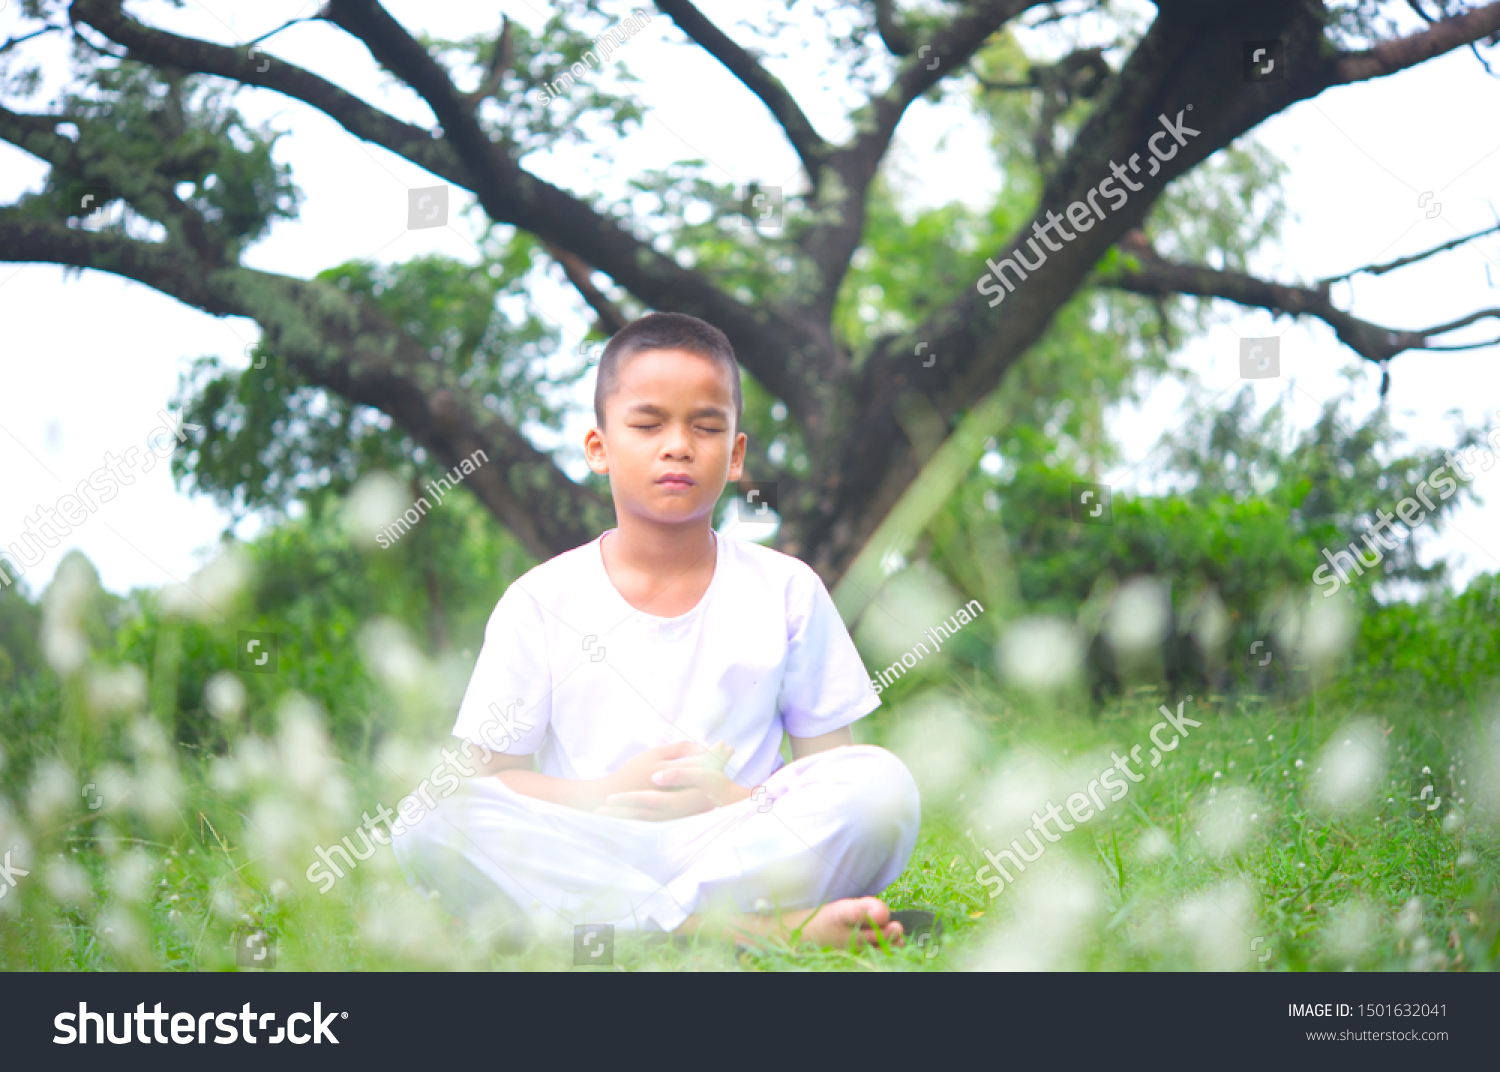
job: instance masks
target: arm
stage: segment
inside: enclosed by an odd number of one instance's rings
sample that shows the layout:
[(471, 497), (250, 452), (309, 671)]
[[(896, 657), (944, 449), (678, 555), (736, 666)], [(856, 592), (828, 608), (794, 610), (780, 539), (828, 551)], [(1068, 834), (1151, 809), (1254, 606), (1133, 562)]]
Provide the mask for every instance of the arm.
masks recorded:
[(602, 805), (605, 797), (614, 790), (607, 785), (609, 778), (590, 780), (571, 780), (549, 776), (533, 770), (533, 754), (515, 755), (491, 752), (487, 761), (482, 758), (482, 751), (470, 742), (470, 759), (478, 775), (493, 775), (520, 794), (583, 810), (592, 810)]
[[(689, 745), (686, 751), (675, 753), (673, 758), (643, 762), (651, 753), (634, 758), (611, 776), (594, 782), (568, 782), (513, 768), (502, 777), (516, 791), (569, 804), (570, 800), (548, 795), (553, 792), (577, 794), (576, 799), (594, 801), (597, 793), (604, 793), (602, 804), (578, 803), (571, 806), (591, 808), (611, 817), (660, 821), (699, 813), (751, 798), (755, 790), (738, 785), (724, 776), (723, 767), (734, 750), (721, 743), (708, 750), (715, 754), (711, 762), (701, 755), (701, 750)], [(790, 737), (794, 759), (854, 743), (851, 728), (847, 726), (813, 738)], [(612, 778), (628, 783), (626, 789), (610, 788)], [(502, 757), (513, 762), (529, 763), (529, 757)]]
[(851, 726), (845, 726), (817, 737), (801, 738), (789, 735), (790, 747), (794, 761), (817, 753), (827, 751), (837, 747), (852, 746), (854, 743)]
[(662, 783), (652, 781), (657, 772), (673, 767), (678, 761), (698, 756), (703, 750), (693, 742), (685, 741), (649, 749), (632, 758), (611, 774), (599, 779), (567, 779), (543, 774), (533, 769), (533, 754), (517, 755), (492, 752), (484, 759), (484, 749), (466, 741), (470, 759), (478, 776), (497, 776), (510, 788), (520, 794), (585, 811), (594, 811), (604, 807), (608, 797), (616, 794), (660, 789)]

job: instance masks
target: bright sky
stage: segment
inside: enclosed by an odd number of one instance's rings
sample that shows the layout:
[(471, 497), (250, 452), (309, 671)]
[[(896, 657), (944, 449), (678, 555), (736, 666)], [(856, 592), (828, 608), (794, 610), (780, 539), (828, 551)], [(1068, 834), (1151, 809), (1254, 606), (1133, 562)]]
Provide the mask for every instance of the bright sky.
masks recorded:
[[(1259, 131), (1262, 141), (1292, 166), (1286, 193), (1294, 215), (1276, 251), (1256, 268), (1285, 281), (1313, 279), (1408, 254), (1497, 222), (1492, 203), (1500, 182), (1500, 85), (1464, 50), (1388, 80), (1333, 91), (1275, 118)], [(0, 265), (5, 391), (0, 396), (0, 544), (14, 541), (39, 505), (50, 506), (114, 455), (147, 441), (181, 374), (198, 355), (213, 353), (240, 367), (259, 330), (249, 321), (215, 319), (140, 285), (92, 272), (66, 279), (58, 267)], [(378, 148), (363, 145), (317, 112), (268, 93), (252, 90), (241, 95), (241, 109), (288, 132), (277, 148), (306, 196), (299, 220), (281, 224), (245, 258), (254, 267), (306, 277), (352, 257), (397, 262), (428, 251), (474, 257), (462, 220), (440, 229), (406, 230), (407, 190), (440, 181)], [(621, 50), (649, 107), (647, 122), (618, 148), (614, 169), (589, 165), (577, 154), (559, 153), (537, 171), (574, 191), (616, 188), (624, 175), (700, 157), (736, 183), (794, 186), (797, 164), (764, 108), (701, 50), (671, 43), (681, 37), (660, 14)], [(80, 547), (113, 591), (186, 580), (225, 526), (226, 516), (208, 500), (178, 494), (162, 463), (81, 524), (26, 575), (33, 592), (45, 587), (63, 553)], [(1310, 423), (1322, 401), (1345, 387), (1339, 373), (1362, 363), (1320, 323), (1297, 324), (1225, 306), (1220, 325), (1181, 355), (1211, 398), (1238, 388), (1238, 338), (1280, 335), (1282, 378), (1255, 385), (1266, 403), (1291, 385), (1299, 422)], [(1410, 269), (1336, 288), (1334, 296), (1358, 315), (1398, 328), (1424, 327), (1499, 304), (1500, 243), (1493, 237)], [(1408, 353), (1394, 361), (1391, 401), (1398, 424), (1417, 444), (1451, 444), (1450, 410), (1487, 427), (1500, 407), (1500, 348), (1456, 354)], [(979, 126), (956, 109), (919, 102), (907, 117), (896, 150), (899, 167), (921, 181), (916, 194), (927, 204), (992, 198), (997, 179)], [(389, 88), (358, 44), (334, 28), (314, 23), (294, 26), (265, 44), (264, 53), (308, 67), (412, 121), (431, 123), (423, 105)], [(161, 4), (131, 6), (155, 24), (225, 43), (245, 42), (316, 6), (299, 0), (270, 0), (254, 5), (195, 0), (175, 13)], [(1425, 556), (1452, 551), (1461, 577), (1500, 568), (1500, 471), (1498, 466), (1475, 481), (1490, 505), (1465, 508), (1446, 532), (1429, 536)], [(1148, 466), (1151, 447), (1181, 419), (1182, 385), (1166, 382), (1113, 425), (1131, 461), (1107, 479), (1129, 488)], [(394, 0), (386, 5), (407, 27), (451, 38), (495, 29), (492, 5), (440, 5)], [(846, 136), (835, 102), (821, 86), (822, 64), (801, 58), (775, 66), (827, 138)], [(45, 170), (6, 144), (0, 147), (0, 200), (40, 186)], [(576, 304), (561, 286), (539, 289), (532, 301), (578, 338)], [(540, 0), (507, 0), (498, 8), (535, 27), (545, 14)], [(719, 0), (700, 6), (728, 26), (735, 4)], [(1374, 406), (1379, 376), (1369, 375), (1360, 389), (1361, 406)], [(15, 4), (0, 12), (0, 39), (16, 31)]]

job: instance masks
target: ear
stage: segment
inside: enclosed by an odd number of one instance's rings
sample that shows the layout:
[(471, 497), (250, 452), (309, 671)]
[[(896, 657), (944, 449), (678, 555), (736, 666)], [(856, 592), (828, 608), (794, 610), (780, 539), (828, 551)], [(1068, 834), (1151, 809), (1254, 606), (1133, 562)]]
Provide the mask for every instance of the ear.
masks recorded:
[(600, 475), (606, 475), (609, 471), (606, 448), (601, 431), (597, 428), (590, 428), (584, 438), (584, 450), (587, 463), (593, 472)]
[(747, 435), (742, 432), (737, 432), (735, 443), (732, 449), (729, 470), (727, 478), (728, 482), (738, 482), (743, 476), (744, 460), (747, 449)]

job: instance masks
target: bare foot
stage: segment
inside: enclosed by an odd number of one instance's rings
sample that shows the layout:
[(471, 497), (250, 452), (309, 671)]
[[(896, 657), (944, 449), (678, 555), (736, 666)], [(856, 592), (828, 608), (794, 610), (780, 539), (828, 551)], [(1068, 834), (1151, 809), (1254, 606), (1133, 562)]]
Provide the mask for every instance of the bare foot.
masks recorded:
[(878, 945), (877, 930), (891, 945), (904, 946), (903, 928), (901, 924), (890, 920), (890, 910), (884, 902), (873, 896), (834, 901), (809, 914), (801, 926), (801, 939), (825, 947), (847, 948), (852, 938), (859, 945)]
[(735, 916), (717, 924), (697, 915), (690, 916), (675, 932), (683, 935), (711, 931), (733, 940), (742, 941), (746, 938), (792, 940), (794, 935), (803, 943), (826, 948), (848, 948), (852, 941), (856, 946), (878, 945), (881, 934), (887, 943), (897, 946), (905, 945), (902, 924), (891, 920), (889, 907), (877, 897), (839, 899), (816, 909), (791, 910), (778, 916)]

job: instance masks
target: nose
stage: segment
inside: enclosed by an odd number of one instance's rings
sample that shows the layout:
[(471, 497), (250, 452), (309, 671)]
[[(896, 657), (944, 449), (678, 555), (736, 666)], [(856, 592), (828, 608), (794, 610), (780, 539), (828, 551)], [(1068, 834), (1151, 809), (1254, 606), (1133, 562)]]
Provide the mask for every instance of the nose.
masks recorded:
[(663, 456), (684, 460), (690, 460), (692, 453), (692, 439), (689, 429), (681, 425), (674, 423), (670, 425), (662, 447)]

